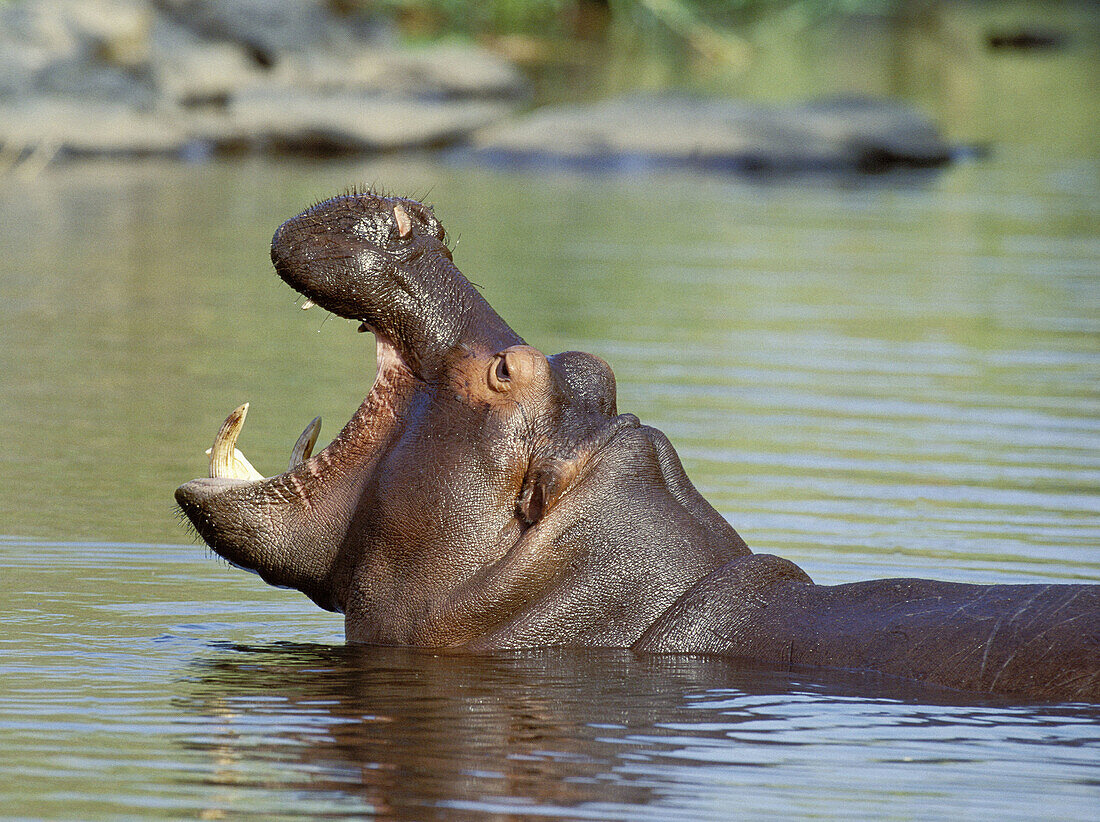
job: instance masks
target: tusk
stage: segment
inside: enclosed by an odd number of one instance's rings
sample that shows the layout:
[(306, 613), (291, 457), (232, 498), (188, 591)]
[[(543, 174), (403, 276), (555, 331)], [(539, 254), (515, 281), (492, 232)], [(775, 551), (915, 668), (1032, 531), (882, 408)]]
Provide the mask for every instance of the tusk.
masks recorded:
[(311, 456), (315, 444), (321, 427), (321, 416), (316, 416), (305, 428), (293, 447), (288, 470), (292, 470)]
[[(266, 478), (252, 466), (250, 462), (239, 449), (234, 448), (232, 461), (231, 476), (235, 478), (260, 479)], [(209, 448), (204, 452), (209, 456), (212, 452), (213, 448)]]
[(210, 450), (210, 466), (209, 473), (211, 478), (222, 478), (256, 480), (264, 478), (235, 447), (237, 439), (243, 426), (249, 406), (246, 402), (232, 412), (221, 427)]
[(302, 310), (307, 310), (315, 306), (316, 304), (315, 302), (308, 298), (300, 306)]

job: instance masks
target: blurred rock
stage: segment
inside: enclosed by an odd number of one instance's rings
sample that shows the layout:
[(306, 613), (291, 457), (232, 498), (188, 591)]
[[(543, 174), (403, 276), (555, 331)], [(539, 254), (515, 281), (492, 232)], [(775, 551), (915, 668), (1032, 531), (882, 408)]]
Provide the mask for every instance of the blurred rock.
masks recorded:
[(1031, 26), (990, 32), (986, 37), (986, 42), (989, 48), (995, 50), (1038, 51), (1056, 50), (1065, 48), (1072, 43), (1072, 37), (1067, 31), (1037, 26)]
[(122, 103), (107, 101), (77, 101), (61, 99), (38, 99), (0, 106), (0, 139), (3, 143), (2, 152), (12, 162), (20, 153), (45, 152), (53, 156), (63, 153), (78, 156), (101, 155), (142, 155), (170, 153), (182, 148), (188, 141), (188, 132), (184, 124), (165, 114), (148, 112)]
[(633, 169), (670, 166), (745, 172), (779, 172), (859, 170), (876, 171), (896, 166), (923, 167), (940, 165), (950, 161), (950, 150), (931, 121), (913, 110), (895, 103), (861, 99), (841, 99), (786, 107), (761, 105), (744, 102), (665, 95), (638, 95), (592, 104), (541, 109), (519, 120), (482, 130), (473, 140), (474, 149), (484, 157), (511, 164), (553, 164), (586, 168)]
[(450, 44), (402, 49), (385, 22), (333, 11), (347, 6), (325, 0), (0, 0), (0, 168), (26, 157), (157, 153), (200, 158), (222, 151), (367, 152), (452, 144), (474, 135), (478, 155), (511, 163), (545, 163), (622, 168), (680, 165), (716, 170), (785, 171), (938, 165), (951, 155), (932, 123), (920, 115), (896, 104), (864, 100), (843, 100), (788, 107), (672, 96), (633, 96), (591, 105), (543, 109), (513, 122), (507, 119), (526, 96), (526, 83), (511, 64), (477, 47)]
[(36, 2), (11, 3), (0, 6), (0, 99), (25, 99), (38, 95), (88, 95), (98, 99), (143, 100), (149, 90), (134, 73), (146, 56), (144, 45), (152, 12), (136, 0), (40, 0)]
[(313, 154), (388, 151), (404, 148), (437, 147), (454, 142), (487, 122), (501, 119), (511, 111), (511, 106), (498, 101), (454, 100), (432, 101), (400, 96), (388, 96), (350, 91), (334, 92), (319, 96), (311, 92), (287, 89), (264, 89), (234, 97), (225, 119), (208, 122), (208, 137), (214, 144), (232, 144), (248, 136), (264, 148), (281, 152), (299, 152)]
[(166, 16), (211, 41), (231, 42), (248, 49), (259, 65), (274, 66), (283, 55), (298, 52), (303, 53), (345, 51), (359, 38), (337, 17), (330, 12), (328, 3), (323, 0), (185, 0), (153, 0), (152, 4)]
[(162, 105), (191, 107), (207, 104), (225, 106), (234, 93), (262, 80), (263, 72), (239, 45), (228, 42), (213, 42), (202, 38), (192, 31), (160, 17), (151, 30), (150, 68), (154, 82), (160, 93)]
[(26, 153), (55, 156), (158, 153), (205, 157), (206, 149), (252, 149), (362, 151), (445, 144), (508, 114), (527, 94), (523, 78), (507, 62), (474, 47), (399, 48), (381, 23), (335, 14), (322, 0), (16, 0), (0, 3), (0, 153), (10, 161)]

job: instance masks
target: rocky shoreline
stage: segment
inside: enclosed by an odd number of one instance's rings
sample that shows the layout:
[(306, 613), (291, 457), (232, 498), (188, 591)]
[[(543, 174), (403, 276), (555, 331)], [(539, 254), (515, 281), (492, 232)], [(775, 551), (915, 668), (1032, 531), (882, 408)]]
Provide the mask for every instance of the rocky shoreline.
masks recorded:
[(237, 150), (373, 151), (447, 144), (514, 111), (527, 98), (524, 78), (504, 60), (473, 46), (450, 45), (421, 49), (402, 48), (384, 22), (335, 15), (322, 0), (277, 3), (250, 0), (39, 0), (0, 5), (0, 141), (7, 156), (46, 148), (65, 156), (221, 153)]
[(520, 72), (503, 58), (473, 45), (447, 43), (411, 48), (403, 45), (387, 20), (338, 11), (339, 4), (315, 0), (18, 0), (0, 5), (0, 170), (23, 162), (101, 156), (165, 156), (188, 160), (234, 153), (361, 154), (462, 145), (477, 162), (513, 165), (550, 165), (619, 171), (683, 165), (716, 172), (832, 170), (878, 171), (897, 166), (926, 167), (948, 163), (952, 153), (930, 119), (895, 102), (838, 100), (784, 107), (666, 95), (636, 95), (598, 103), (530, 110), (529, 86)]
[(752, 174), (845, 171), (880, 172), (894, 167), (925, 168), (947, 164), (954, 155), (931, 120), (907, 107), (890, 102), (858, 98), (840, 98), (790, 106), (772, 106), (739, 101), (666, 94), (662, 95), (634, 95), (592, 104), (548, 108), (483, 129), (471, 139), (475, 154), (501, 164), (623, 171), (684, 166), (703, 171)]

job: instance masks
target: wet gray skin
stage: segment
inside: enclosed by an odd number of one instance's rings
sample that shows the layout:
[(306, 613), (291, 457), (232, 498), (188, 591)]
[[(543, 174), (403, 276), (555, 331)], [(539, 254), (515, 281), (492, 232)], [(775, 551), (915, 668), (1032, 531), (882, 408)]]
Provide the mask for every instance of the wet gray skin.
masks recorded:
[(601, 358), (575, 351), (548, 357), (524, 343), (455, 267), (439, 220), (420, 202), (368, 193), (347, 194), (314, 206), (277, 229), (271, 253), (278, 275), (310, 301), (340, 316), (357, 320), (377, 337), (378, 377), (358, 411), (327, 448), (311, 455), (316, 427), (306, 427), (286, 473), (263, 479), (234, 447), (247, 407), (229, 416), (211, 451), (211, 477), (187, 482), (175, 497), (198, 534), (222, 557), (276, 585), (297, 588), (322, 607), (344, 613), (348, 641), (483, 650), (554, 645), (632, 647), (641, 652), (719, 653), (772, 665), (840, 667), (910, 678), (951, 688), (1014, 694), (1022, 698), (1100, 700), (1100, 585), (979, 586), (921, 580), (884, 580), (820, 587), (789, 561), (755, 553), (693, 487), (667, 437), (616, 409), (614, 373)]

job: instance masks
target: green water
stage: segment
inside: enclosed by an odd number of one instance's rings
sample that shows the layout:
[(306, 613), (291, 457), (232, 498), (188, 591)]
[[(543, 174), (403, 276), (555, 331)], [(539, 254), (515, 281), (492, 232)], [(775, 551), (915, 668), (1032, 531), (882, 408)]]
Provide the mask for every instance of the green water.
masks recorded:
[(342, 164), (247, 161), (200, 165), (88, 163), (0, 177), (0, 603), (0, 816), (12, 819), (247, 818), (390, 818), (727, 819), (731, 816), (930, 819), (1089, 818), (1095, 813), (1100, 743), (1095, 706), (1027, 706), (917, 691), (871, 678), (747, 671), (711, 658), (638, 659), (622, 652), (539, 652), (476, 659), (343, 647), (341, 619), (218, 562), (178, 524), (171, 499), (175, 485), (206, 472), (204, 453), (226, 413), (247, 399), (253, 405), (240, 445), (262, 472), (281, 472), (301, 427), (321, 413), (324, 441), (352, 414), (373, 379), (373, 343), (347, 322), (296, 308), (296, 296), (273, 275), (266, 252), (274, 227), (312, 202), (352, 185), (376, 183), (431, 200), (456, 244), (455, 260), (522, 336), (547, 352), (577, 348), (604, 356), (618, 374), (620, 407), (668, 433), (695, 483), (755, 549), (792, 558), (821, 583), (910, 574), (966, 581), (1100, 581), (1100, 161), (1095, 150), (1096, 100), (1084, 88), (1095, 50), (1045, 58), (978, 64), (979, 113), (949, 94), (931, 95), (949, 133), (972, 140), (1006, 136), (989, 159), (922, 176), (760, 182), (666, 174), (632, 178), (513, 174), (424, 156)]
[(458, 263), (528, 341), (549, 352), (579, 347), (607, 358), (620, 378), (620, 406), (670, 434), (698, 485), (755, 546), (823, 567), (830, 580), (846, 573), (838, 564), (866, 566), (863, 574), (909, 571), (953, 576), (1097, 577), (1096, 275), (1100, 244), (1095, 228), (1097, 164), (1090, 160), (1052, 161), (1021, 150), (1020, 154), (931, 176), (853, 187), (833, 183), (771, 186), (687, 177), (632, 179), (539, 178), (444, 166), (428, 160), (356, 165), (91, 166), (60, 170), (3, 199), (7, 290), (2, 322), (0, 415), (7, 467), (0, 532), (37, 539), (175, 543), (187, 540), (172, 512), (171, 489), (205, 470), (203, 453), (227, 412), (247, 399), (253, 406), (241, 446), (266, 474), (282, 470), (298, 432), (318, 412), (331, 436), (352, 413), (373, 379), (373, 344), (343, 320), (296, 310), (296, 295), (274, 278), (266, 253), (271, 233), (283, 218), (352, 181), (399, 180), (412, 192), (427, 192), (454, 238)]

